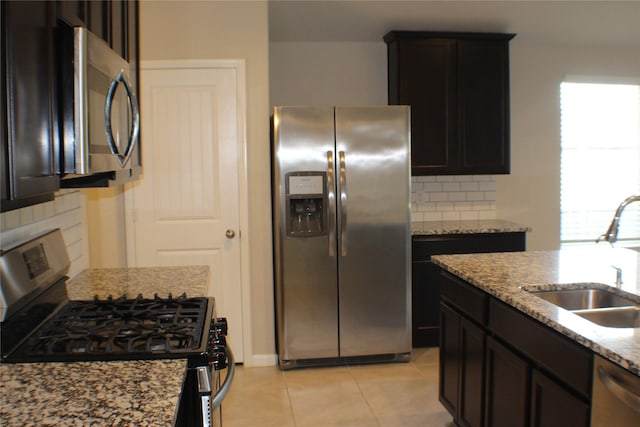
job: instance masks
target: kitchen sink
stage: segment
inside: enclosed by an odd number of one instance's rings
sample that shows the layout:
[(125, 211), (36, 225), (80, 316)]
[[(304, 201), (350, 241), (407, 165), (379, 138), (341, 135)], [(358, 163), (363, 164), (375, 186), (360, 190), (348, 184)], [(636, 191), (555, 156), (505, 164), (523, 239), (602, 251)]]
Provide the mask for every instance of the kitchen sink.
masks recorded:
[(590, 283), (568, 285), (564, 288), (550, 290), (533, 287), (521, 287), (526, 291), (557, 306), (565, 309), (588, 320), (601, 326), (617, 328), (640, 328), (640, 297), (603, 284)]
[(594, 310), (574, 311), (574, 313), (592, 322), (602, 326), (618, 328), (640, 328), (640, 307), (624, 307), (626, 308), (603, 309)]
[(549, 291), (529, 291), (533, 294), (545, 300), (568, 310), (577, 310), (601, 308), (617, 307), (636, 306), (640, 303), (612, 292), (606, 289), (596, 288), (583, 288), (581, 289), (565, 289)]

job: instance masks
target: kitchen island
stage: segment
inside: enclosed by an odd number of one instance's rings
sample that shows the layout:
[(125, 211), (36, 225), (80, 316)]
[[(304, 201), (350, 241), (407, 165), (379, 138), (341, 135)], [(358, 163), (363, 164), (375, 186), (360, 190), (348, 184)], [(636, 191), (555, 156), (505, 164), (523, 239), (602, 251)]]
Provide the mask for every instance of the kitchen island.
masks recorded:
[[(0, 364), (0, 425), (5, 426), (135, 426), (173, 426), (187, 367), (186, 359), (53, 363)], [(209, 282), (209, 268), (204, 266), (172, 267), (117, 269), (87, 269), (66, 284), (70, 300), (92, 299), (95, 295), (103, 299), (109, 295), (135, 297), (141, 293), (144, 297), (165, 296), (170, 293), (176, 296), (186, 293), (188, 297), (206, 296)]]
[[(433, 262), (441, 268), (439, 397), (458, 425), (476, 426), (493, 425), (536, 425), (550, 427), (576, 426), (581, 427), (608, 425), (608, 419), (625, 420), (622, 424), (612, 421), (616, 425), (637, 425), (640, 421), (634, 396), (640, 389), (640, 326), (631, 315), (623, 322), (600, 319), (604, 327), (580, 316), (588, 313), (571, 310), (596, 304), (592, 289), (611, 296), (610, 301), (623, 296), (624, 313), (636, 314), (632, 306), (640, 305), (639, 256), (634, 250), (614, 249), (605, 244), (581, 249), (576, 248), (557, 251), (497, 253), (433, 256)], [(563, 296), (581, 294), (580, 299), (567, 304), (565, 309), (542, 298), (551, 298), (549, 293), (539, 295), (535, 292), (561, 290)]]
[(550, 289), (563, 284), (597, 283), (615, 286), (616, 276), (615, 266), (622, 271), (622, 290), (640, 296), (640, 257), (636, 251), (619, 248), (611, 248), (606, 244), (587, 248), (576, 248), (557, 251), (547, 251), (433, 256), (433, 262), (447, 271), (505, 303), (628, 370), (640, 376), (640, 328), (615, 328), (600, 326), (577, 315), (543, 300), (522, 288), (544, 287)]

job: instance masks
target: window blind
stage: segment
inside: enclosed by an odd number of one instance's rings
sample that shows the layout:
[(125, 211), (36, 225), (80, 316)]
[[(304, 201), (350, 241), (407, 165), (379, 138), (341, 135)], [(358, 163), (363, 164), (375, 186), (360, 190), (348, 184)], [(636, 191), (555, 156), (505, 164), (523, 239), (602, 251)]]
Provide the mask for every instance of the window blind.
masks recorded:
[[(573, 82), (562, 82), (561, 90), (561, 243), (592, 242), (606, 230), (618, 205), (628, 196), (640, 193), (640, 85)], [(626, 207), (620, 221), (619, 240), (640, 240), (640, 202)]]

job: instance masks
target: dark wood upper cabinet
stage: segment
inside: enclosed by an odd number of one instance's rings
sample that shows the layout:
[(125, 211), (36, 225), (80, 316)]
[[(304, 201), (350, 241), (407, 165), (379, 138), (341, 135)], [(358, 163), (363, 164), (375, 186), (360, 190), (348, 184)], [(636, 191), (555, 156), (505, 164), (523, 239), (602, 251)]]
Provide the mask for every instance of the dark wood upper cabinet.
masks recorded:
[[(61, 25), (85, 26), (104, 40), (117, 52), (132, 64), (132, 85), (137, 93), (139, 79), (138, 70), (138, 0), (87, 0), (29, 1), (0, 1), (2, 42), (2, 66), (0, 120), (0, 155), (1, 159), (0, 168), (1, 212), (52, 200), (55, 192), (63, 185), (60, 180), (61, 166), (61, 129), (65, 122), (65, 115), (73, 112), (73, 106), (62, 96), (60, 88), (62, 79), (72, 79), (68, 72), (63, 72), (60, 65), (62, 39), (60, 29)], [(132, 168), (140, 168), (141, 163), (139, 147), (132, 157)], [(91, 183), (79, 186), (97, 186)]]
[(2, 163), (0, 167), (2, 195), (1, 210), (6, 211), (53, 199), (53, 193), (59, 189), (58, 171), (59, 167), (59, 136), (57, 128), (57, 94), (55, 82), (54, 47), (55, 8), (53, 3), (45, 1), (1, 1), (2, 47), (2, 85), (1, 95)]
[(385, 35), (384, 39), (388, 46), (388, 103), (411, 105), (412, 134), (412, 175), (467, 174), (505, 174), (510, 172), (509, 87), (509, 41), (516, 35), (495, 33), (466, 33), (393, 31)]

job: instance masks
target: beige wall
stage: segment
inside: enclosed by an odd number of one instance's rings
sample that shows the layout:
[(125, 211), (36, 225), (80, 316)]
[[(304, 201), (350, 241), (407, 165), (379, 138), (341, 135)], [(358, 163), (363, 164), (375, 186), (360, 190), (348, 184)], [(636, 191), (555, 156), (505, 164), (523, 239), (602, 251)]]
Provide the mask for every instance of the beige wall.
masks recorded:
[(85, 195), (87, 203), (87, 209), (90, 262), (90, 268), (122, 268), (127, 266), (126, 240), (124, 214), (125, 210), (123, 192), (124, 190), (122, 186), (103, 188), (95, 188), (82, 190)]
[[(243, 236), (250, 238), (250, 279), (252, 330), (252, 351), (254, 359), (266, 360), (275, 353), (271, 243), (269, 123), (268, 17), (267, 3), (263, 1), (158, 1), (142, 0), (140, 7), (141, 22), (140, 45), (142, 60), (195, 59), (237, 59), (246, 59), (247, 92), (247, 162), (249, 198), (249, 230), (243, 230)], [(250, 364), (252, 355), (247, 355), (245, 362)]]
[[(640, 80), (640, 51), (633, 49), (595, 48), (590, 46), (540, 45), (521, 43), (515, 38), (512, 44), (511, 55), (511, 96), (512, 174), (497, 178), (497, 204), (499, 216), (531, 225), (534, 230), (528, 238), (528, 249), (556, 249), (559, 245), (560, 215), (559, 195), (560, 165), (560, 107), (559, 102), (560, 84), (565, 76), (583, 75), (588, 76), (608, 76)], [(603, 173), (594, 169), (593, 174)]]

